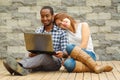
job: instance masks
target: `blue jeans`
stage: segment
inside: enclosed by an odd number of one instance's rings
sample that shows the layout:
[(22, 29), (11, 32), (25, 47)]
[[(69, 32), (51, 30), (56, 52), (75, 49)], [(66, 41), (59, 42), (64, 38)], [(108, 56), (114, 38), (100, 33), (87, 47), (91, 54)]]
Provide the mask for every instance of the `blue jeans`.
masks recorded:
[[(65, 63), (64, 61), (64, 66), (67, 70), (68, 72), (72, 72), (74, 70), (76, 63), (74, 59), (72, 58), (68, 58), (70, 59), (66, 59)], [(74, 44), (69, 44), (68, 46), (67, 44), (66, 50), (69, 55), (71, 54), (71, 52), (75, 46)], [(95, 56), (94, 52), (86, 50), (87, 49), (81, 49), (84, 51), (94, 59), (92, 60), (96, 60), (96, 56)]]

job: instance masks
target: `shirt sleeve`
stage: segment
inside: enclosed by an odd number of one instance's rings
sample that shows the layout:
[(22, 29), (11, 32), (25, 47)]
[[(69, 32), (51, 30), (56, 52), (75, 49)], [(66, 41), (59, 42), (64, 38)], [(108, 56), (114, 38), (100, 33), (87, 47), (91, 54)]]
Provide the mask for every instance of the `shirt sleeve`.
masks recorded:
[(68, 43), (67, 32), (65, 31), (64, 30), (61, 34), (61, 50), (64, 51), (65, 51), (66, 47)]
[(36, 29), (35, 32), (36, 33), (42, 33), (42, 27), (40, 27)]

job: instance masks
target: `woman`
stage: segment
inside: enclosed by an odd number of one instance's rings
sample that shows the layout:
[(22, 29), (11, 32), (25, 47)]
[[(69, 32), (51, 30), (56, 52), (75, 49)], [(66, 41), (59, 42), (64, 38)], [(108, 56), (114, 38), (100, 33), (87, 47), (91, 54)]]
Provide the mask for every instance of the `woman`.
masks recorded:
[(67, 53), (71, 58), (66, 59), (64, 63), (64, 65), (68, 72), (81, 72), (92, 71), (90, 72), (94, 71), (96, 73), (100, 73), (104, 71), (105, 72), (111, 71), (113, 68), (111, 66), (107, 65), (99, 65), (94, 61), (96, 61), (96, 57), (95, 53), (93, 49), (92, 39), (90, 33), (89, 25), (86, 22), (78, 23), (71, 17), (68, 15), (64, 13), (59, 13), (55, 15), (54, 20), (55, 24), (60, 27), (66, 30), (67, 30), (68, 34), (69, 43), (70, 43), (66, 48)]

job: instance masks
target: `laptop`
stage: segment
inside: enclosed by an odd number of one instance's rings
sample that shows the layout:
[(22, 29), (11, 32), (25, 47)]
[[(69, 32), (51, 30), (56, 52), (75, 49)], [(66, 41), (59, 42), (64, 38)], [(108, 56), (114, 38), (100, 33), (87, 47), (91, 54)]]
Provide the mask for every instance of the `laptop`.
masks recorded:
[(24, 33), (24, 35), (25, 43), (27, 51), (32, 52), (30, 53), (43, 54), (45, 53), (46, 54), (55, 54), (55, 51), (53, 49), (52, 39), (52, 35), (51, 34), (39, 33)]

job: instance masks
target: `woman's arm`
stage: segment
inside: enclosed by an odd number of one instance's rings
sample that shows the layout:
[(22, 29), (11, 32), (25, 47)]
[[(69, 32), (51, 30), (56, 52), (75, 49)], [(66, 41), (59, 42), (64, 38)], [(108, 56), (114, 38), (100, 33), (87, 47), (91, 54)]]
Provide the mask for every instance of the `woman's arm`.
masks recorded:
[(81, 31), (82, 38), (80, 47), (83, 48), (87, 48), (89, 38), (90, 34), (90, 31), (88, 23), (84, 22), (82, 24), (82, 31), (81, 29), (82, 33)]

